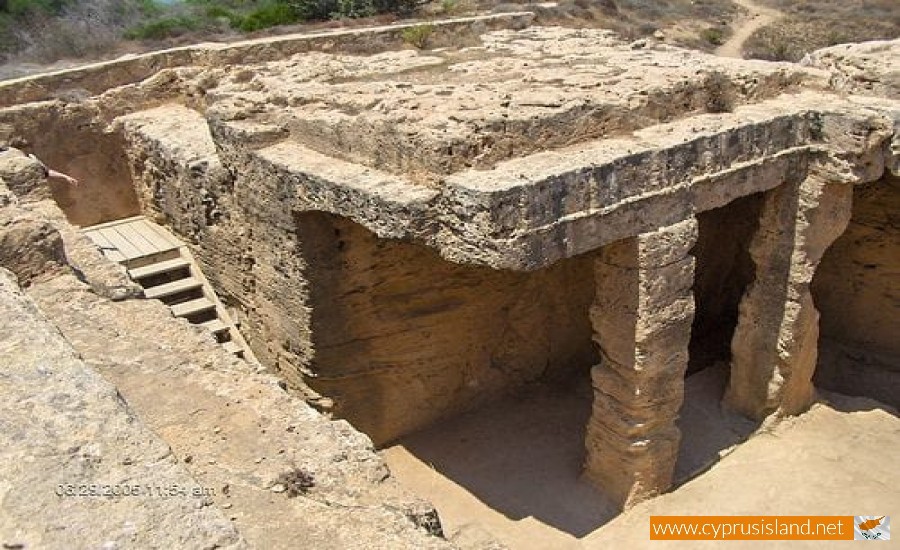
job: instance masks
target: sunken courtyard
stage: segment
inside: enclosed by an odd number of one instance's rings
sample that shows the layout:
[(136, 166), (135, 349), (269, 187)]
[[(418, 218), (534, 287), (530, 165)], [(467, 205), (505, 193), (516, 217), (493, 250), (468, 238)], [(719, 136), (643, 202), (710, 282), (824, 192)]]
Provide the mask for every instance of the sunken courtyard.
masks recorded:
[[(9, 548), (644, 548), (646, 513), (886, 513), (897, 507), (900, 387), (900, 41), (842, 45), (815, 52), (799, 64), (721, 58), (644, 39), (628, 43), (609, 31), (534, 26), (525, 12), (438, 21), (431, 50), (408, 47), (395, 26), (183, 47), (0, 83), (0, 167), (0, 402), (0, 542)], [(92, 485), (135, 488), (136, 494), (74, 497), (66, 492)], [(38, 162), (19, 150), (79, 179), (78, 187), (45, 179)], [(791, 493), (794, 484), (811, 487), (808, 497)]]

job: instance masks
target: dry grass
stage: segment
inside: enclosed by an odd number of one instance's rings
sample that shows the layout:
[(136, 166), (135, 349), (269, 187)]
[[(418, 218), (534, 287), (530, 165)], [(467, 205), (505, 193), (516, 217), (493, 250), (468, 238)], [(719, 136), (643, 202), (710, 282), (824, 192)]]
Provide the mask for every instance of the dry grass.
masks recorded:
[(782, 10), (787, 16), (755, 32), (745, 44), (744, 52), (746, 57), (782, 61), (799, 61), (805, 54), (818, 49), (842, 43), (895, 38), (900, 37), (900, 8), (895, 0), (812, 0), (802, 1), (772, 0), (758, 0), (762, 3)]
[(634, 40), (651, 35), (660, 30), (678, 29), (678, 32), (667, 33), (667, 42), (698, 49), (711, 50), (730, 35), (729, 23), (738, 15), (739, 11), (732, 0), (559, 0), (555, 7), (541, 7), (531, 3), (499, 3), (488, 0), (483, 0), (481, 8), (497, 11), (529, 10), (537, 14), (536, 25), (560, 25), (572, 27), (591, 27), (611, 29), (627, 40)]
[(59, 16), (35, 13), (16, 22), (12, 33), (18, 52), (17, 59), (46, 63), (65, 58), (81, 58), (95, 56), (108, 50), (119, 42), (124, 28), (138, 20), (142, 16), (135, 5), (119, 0), (88, 0), (74, 3), (64, 8)]
[[(628, 41), (663, 31), (669, 43), (710, 51), (726, 40), (731, 33), (730, 25), (741, 11), (731, 0), (559, 0), (555, 7), (543, 7), (526, 0), (507, 1), (489, 0), (435, 0), (423, 7), (422, 14), (426, 16), (460, 15), (477, 11), (508, 11), (529, 10), (537, 13), (536, 24), (607, 28), (615, 31)], [(197, 28), (180, 36), (138, 43), (120, 40), (123, 31), (134, 25), (141, 15), (113, 7), (133, 4), (141, 0), (85, 0), (74, 3), (60, 18), (35, 18), (15, 28), (15, 40), (25, 47), (4, 66), (0, 64), (0, 79), (41, 70), (34, 63), (44, 64), (60, 58), (89, 60), (208, 40), (229, 40), (242, 36), (226, 26), (218, 29)], [(895, 0), (756, 0), (785, 12), (787, 16), (756, 32), (745, 45), (745, 56), (764, 59), (798, 61), (809, 51), (839, 43), (899, 37), (900, 33), (900, 11)], [(374, 17), (275, 27), (243, 36), (254, 37), (338, 27), (352, 27), (386, 23), (396, 20), (398, 16), (389, 14)]]
[(734, 86), (728, 76), (720, 72), (713, 72), (706, 77), (704, 84), (704, 88), (707, 95), (707, 102), (706, 107), (708, 112), (713, 113), (723, 113), (732, 112), (736, 102)]

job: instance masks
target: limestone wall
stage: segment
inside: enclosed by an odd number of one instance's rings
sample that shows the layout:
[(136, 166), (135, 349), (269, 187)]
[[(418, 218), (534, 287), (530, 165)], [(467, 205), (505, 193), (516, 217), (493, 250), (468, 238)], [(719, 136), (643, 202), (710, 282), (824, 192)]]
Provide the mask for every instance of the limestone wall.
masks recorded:
[(300, 212), (293, 202), (291, 181), (266, 172), (258, 162), (231, 176), (223, 169), (205, 127), (182, 122), (200, 117), (183, 108), (166, 108), (127, 118), (125, 125), (129, 153), (144, 211), (161, 219), (191, 243), (208, 276), (226, 301), (241, 310), (242, 328), (258, 357), (298, 388), (306, 383), (333, 401), (335, 414), (348, 419), (380, 444), (526, 382), (589, 367), (597, 362), (591, 339), (588, 311), (593, 295), (590, 255), (560, 261), (550, 268), (524, 273), (455, 264), (442, 259), (437, 251), (423, 245), (377, 238), (371, 231), (344, 218), (320, 212)]
[[(777, 410), (791, 415), (810, 403), (817, 334), (809, 282), (823, 252), (848, 219), (850, 186), (881, 174), (897, 114), (892, 103), (865, 102), (810, 91), (788, 96), (798, 86), (821, 87), (820, 72), (759, 62), (732, 63), (647, 44), (627, 47), (601, 33), (535, 29), (484, 34), (478, 51), (388, 53), (369, 56), (318, 54), (264, 64), (250, 55), (247, 66), (181, 73), (165, 104), (119, 118), (141, 208), (186, 238), (226, 303), (234, 306), (257, 356), (297, 388), (312, 387), (326, 397), (319, 401), (383, 442), (539, 376), (595, 365), (586, 317), (594, 283), (587, 257), (616, 242), (699, 218), (696, 343), (715, 338), (723, 355), (737, 349), (731, 394), (739, 409), (758, 418)], [(715, 90), (738, 94), (726, 110), (695, 103)], [(702, 215), (753, 193), (767, 193), (761, 205)], [(585, 66), (557, 81), (562, 64), (576, 50), (586, 57)], [(107, 120), (119, 114), (128, 94), (107, 92)], [(614, 113), (615, 125), (593, 124), (590, 113)], [(724, 85), (689, 91), (711, 74)], [(511, 67), (526, 67), (538, 80), (525, 82)], [(582, 132), (567, 122), (574, 119), (592, 129)], [(727, 332), (738, 324), (730, 351)], [(634, 74), (615, 72), (621, 64)]]
[[(0, 313), (5, 321), (0, 332), (0, 387), (7, 398), (0, 403), (0, 541), (10, 548), (87, 548), (136, 546), (142, 548), (446, 548), (435, 508), (398, 487), (366, 437), (345, 422), (328, 420), (283, 387), (283, 382), (228, 353), (205, 332), (177, 318), (158, 300), (137, 299), (139, 287), (128, 279), (122, 266), (104, 258), (90, 239), (68, 223), (49, 195), (39, 164), (15, 151), (0, 154)], [(70, 483), (73, 491), (95, 483), (98, 491), (137, 485), (150, 491), (128, 497), (109, 498), (58, 494)], [(303, 471), (312, 484), (303, 498), (294, 498), (285, 475)], [(172, 487), (204, 493), (161, 497), (158, 492)]]
[(298, 231), (307, 254), (314, 355), (311, 366), (317, 377), (308, 380), (315, 389), (335, 399), (337, 413), (381, 443), (533, 379), (580, 370), (586, 375), (595, 361), (588, 312), (593, 295), (590, 257), (572, 258), (531, 274), (454, 264), (441, 259), (435, 251), (418, 245), (382, 240), (352, 222), (326, 214), (308, 213), (299, 215)]
[(51, 181), (50, 186), (53, 197), (73, 224), (84, 226), (136, 215), (140, 210), (133, 190), (120, 133), (107, 131), (95, 105), (81, 103), (43, 102), (0, 110), (0, 141), (11, 142), (24, 151), (34, 154), (50, 167), (76, 177), (81, 183), (76, 189), (63, 182)]
[(307, 384), (334, 403), (334, 411), (380, 444), (529, 381), (587, 368), (596, 362), (587, 312), (592, 298), (591, 265), (587, 258), (570, 259), (534, 273), (520, 273), (454, 264), (441, 259), (435, 251), (420, 245), (381, 239), (351, 221), (324, 213), (296, 213), (293, 228), (268, 223), (266, 214), (251, 214), (256, 204), (246, 203), (251, 211), (232, 213), (237, 223), (224, 222), (198, 234), (197, 254), (228, 303), (239, 305), (243, 315), (243, 331), (261, 360), (298, 387)]
[(814, 299), (821, 315), (820, 322), (823, 350), (816, 381), (821, 387), (853, 395), (867, 395), (900, 407), (897, 378), (900, 373), (900, 340), (897, 335), (900, 324), (900, 177), (887, 176), (878, 181), (854, 188), (852, 217), (847, 230), (826, 253), (813, 284)]

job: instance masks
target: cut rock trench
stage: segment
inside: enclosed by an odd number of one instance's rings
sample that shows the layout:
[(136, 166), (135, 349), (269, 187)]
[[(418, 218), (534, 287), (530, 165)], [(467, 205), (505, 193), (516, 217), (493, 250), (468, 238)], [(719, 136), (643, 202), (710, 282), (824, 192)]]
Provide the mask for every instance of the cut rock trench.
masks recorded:
[[(760, 455), (787, 453), (769, 432), (811, 441), (818, 433), (844, 440), (843, 428), (896, 431), (897, 348), (889, 328), (900, 323), (900, 292), (891, 276), (900, 243), (890, 207), (898, 197), (897, 89), (891, 69), (900, 61), (900, 41), (833, 47), (810, 55), (810, 65), (723, 59), (649, 42), (628, 45), (605, 30), (528, 27), (526, 13), (436, 24), (478, 39), (465, 48), (447, 47), (437, 64), (428, 51), (397, 50), (396, 28), (203, 47), (77, 70), (66, 78), (83, 82), (91, 97), (72, 103), (33, 101), (60, 84), (56, 76), (0, 85), (0, 127), (84, 183), (76, 189), (46, 182), (34, 161), (15, 151), (0, 153), (0, 265), (14, 272), (23, 290), (4, 274), (0, 303), (22, 321), (0, 335), (20, 371), (36, 377), (46, 369), (22, 334), (26, 325), (46, 336), (70, 373), (121, 394), (124, 401), (102, 398), (111, 418), (132, 418), (133, 432), (112, 435), (100, 427), (75, 435), (65, 426), (48, 444), (79, 437), (72, 459), (108, 464), (129, 448), (134, 472), (114, 468), (72, 471), (73, 482), (120, 483), (135, 478), (209, 489), (206, 500), (172, 509), (187, 518), (178, 528), (150, 503), (1, 499), (0, 539), (60, 546), (67, 531), (55, 529), (69, 521), (92, 537), (87, 543), (177, 540), (177, 546), (399, 548), (597, 546), (636, 521), (635, 514), (674, 509), (702, 487), (728, 485), (740, 497), (724, 504), (715, 490), (703, 501), (737, 514), (804, 505), (810, 511), (833, 512), (801, 492), (775, 497), (747, 466)], [(197, 264), (128, 265), (131, 276), (80, 230), (141, 215), (174, 234)], [(143, 296), (170, 300), (173, 307), (215, 297), (217, 319), (192, 319), (219, 334), (239, 325), (247, 356), (258, 365), (230, 356), (211, 335)], [(19, 441), (34, 441), (24, 452), (10, 441), (2, 483), (19, 488), (31, 475), (17, 453), (39, 453), (35, 419), (8, 410)], [(84, 385), (60, 389), (57, 398), (44, 395), (24, 379), (14, 387), (26, 399), (85, 400)], [(855, 484), (858, 481), (817, 450), (807, 456), (809, 466)], [(84, 519), (106, 513), (111, 522), (131, 509), (136, 519), (131, 532)], [(878, 398), (883, 404), (832, 395), (830, 408), (817, 403), (817, 388)], [(897, 449), (863, 446), (840, 455), (852, 461), (860, 451), (890, 459)], [(414, 497), (390, 475), (385, 459), (402, 482), (431, 498), (438, 509)], [(859, 84), (852, 67), (865, 66), (879, 84)], [(39, 523), (32, 504), (54, 511), (54, 519)], [(142, 73), (141, 64), (164, 60), (165, 69)], [(876, 488), (875, 503), (888, 507), (891, 497)], [(767, 471), (785, 480), (791, 465)], [(132, 438), (147, 437), (151, 447), (139, 448)]]

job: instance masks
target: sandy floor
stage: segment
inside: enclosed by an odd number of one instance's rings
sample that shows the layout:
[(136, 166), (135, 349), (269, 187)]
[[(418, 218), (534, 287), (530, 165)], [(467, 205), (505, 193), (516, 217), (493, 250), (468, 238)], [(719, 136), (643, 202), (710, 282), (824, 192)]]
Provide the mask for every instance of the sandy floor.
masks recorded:
[[(578, 480), (583, 452), (583, 428), (591, 408), (589, 387), (564, 388), (539, 386), (409, 437), (382, 452), (398, 480), (437, 505), (448, 536), (466, 547), (476, 547), (493, 538), (514, 550), (596, 548), (668, 548), (667, 543), (648, 541), (648, 518), (652, 514), (829, 514), (840, 515), (889, 514), (900, 507), (900, 470), (900, 419), (868, 401), (834, 397), (839, 405), (819, 405), (801, 417), (786, 421), (773, 430), (762, 430), (737, 448), (757, 426), (722, 412), (717, 402), (725, 383), (724, 371), (709, 368), (688, 379), (685, 408), (680, 423), (683, 433), (682, 452), (675, 475), (682, 481), (703, 472), (674, 491), (617, 516), (603, 495)], [(681, 543), (680, 548), (700, 548), (698, 543)]]

